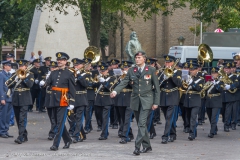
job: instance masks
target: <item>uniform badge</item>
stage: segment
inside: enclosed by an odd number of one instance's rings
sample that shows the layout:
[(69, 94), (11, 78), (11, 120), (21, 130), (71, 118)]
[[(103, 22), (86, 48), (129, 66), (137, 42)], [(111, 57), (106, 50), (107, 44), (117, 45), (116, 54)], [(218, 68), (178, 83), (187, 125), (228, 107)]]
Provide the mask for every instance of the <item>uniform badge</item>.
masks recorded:
[(147, 80), (146, 83), (148, 86), (149, 81), (147, 81), (151, 79), (151, 75), (144, 75), (144, 79)]
[(144, 79), (148, 80), (151, 79), (151, 75), (144, 75)]
[(61, 57), (61, 53), (58, 53), (57, 57)]

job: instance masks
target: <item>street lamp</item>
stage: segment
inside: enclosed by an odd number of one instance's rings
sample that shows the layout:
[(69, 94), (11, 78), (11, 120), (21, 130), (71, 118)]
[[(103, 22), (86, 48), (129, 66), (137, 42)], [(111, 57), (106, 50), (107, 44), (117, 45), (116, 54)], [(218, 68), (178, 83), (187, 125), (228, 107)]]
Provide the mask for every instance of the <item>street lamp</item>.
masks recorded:
[(185, 38), (182, 36), (181, 36), (177, 39), (178, 41), (180, 46), (183, 46), (184, 44)]

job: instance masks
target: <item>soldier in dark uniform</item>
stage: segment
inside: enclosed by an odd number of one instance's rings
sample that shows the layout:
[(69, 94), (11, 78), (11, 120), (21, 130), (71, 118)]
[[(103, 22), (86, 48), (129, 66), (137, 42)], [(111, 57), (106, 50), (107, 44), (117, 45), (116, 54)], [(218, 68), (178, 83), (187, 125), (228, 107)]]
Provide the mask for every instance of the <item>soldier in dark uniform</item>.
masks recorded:
[(66, 68), (69, 69), (71, 64), (71, 62), (67, 62), (66, 64)]
[[(231, 117), (232, 113), (232, 109), (237, 107), (234, 106), (237, 105), (236, 100), (235, 93), (232, 91), (238, 87), (238, 80), (236, 75), (232, 74), (231, 73), (231, 63), (229, 62), (225, 62), (224, 64), (223, 62), (224, 71), (231, 80), (234, 83), (230, 84), (225, 84), (224, 89), (224, 90), (222, 93), (222, 99), (223, 97), (222, 103), (223, 101), (222, 113), (224, 125), (224, 130), (225, 132), (229, 132), (229, 130), (231, 123), (231, 119), (236, 119), (236, 117)], [(233, 124), (234, 130), (237, 124)]]
[(199, 65), (195, 63), (190, 63), (189, 66), (190, 74), (191, 78), (188, 82), (188, 89), (187, 89), (184, 103), (184, 107), (186, 107), (186, 116), (188, 119), (190, 123), (190, 128), (189, 135), (188, 139), (191, 140), (195, 139), (197, 136), (197, 116), (199, 109), (200, 106), (201, 108), (201, 101), (200, 92), (202, 89), (204, 80), (203, 79), (203, 78), (197, 76), (198, 69)]
[[(132, 90), (131, 84), (129, 84), (120, 92), (117, 99), (117, 103), (115, 104), (118, 108), (120, 115), (119, 120), (123, 121), (122, 122), (122, 126), (120, 138), (122, 139), (118, 142), (125, 145), (128, 141), (129, 142), (134, 139), (131, 126), (131, 120), (133, 112), (131, 108), (130, 107), (130, 101)], [(133, 63), (129, 61), (122, 61), (121, 68), (123, 70), (123, 74), (122, 76), (118, 78), (118, 82), (114, 85), (117, 85), (123, 80), (126, 75), (129, 68), (130, 67), (131, 67)]]
[[(160, 107), (159, 107), (155, 110), (150, 110), (147, 121), (148, 132), (150, 133), (150, 139), (152, 139), (157, 136), (156, 133), (154, 125), (154, 119), (155, 115), (159, 115), (159, 119), (160, 117)], [(155, 68), (155, 64), (157, 61), (157, 59), (149, 58), (146, 60), (146, 64), (150, 66)], [(158, 74), (157, 72), (156, 74)], [(157, 120), (156, 121), (157, 123)]]
[[(176, 130), (175, 121), (176, 121), (175, 114), (176, 110), (177, 112), (177, 107), (179, 103), (179, 93), (178, 88), (182, 85), (181, 81), (181, 77), (182, 73), (181, 70), (177, 70), (173, 68), (172, 67), (174, 74), (170, 77), (164, 74), (160, 77), (160, 91), (161, 89), (160, 98), (160, 105), (163, 112), (166, 120), (164, 133), (162, 137), (162, 143), (165, 144), (169, 141), (169, 142), (173, 142), (176, 138)], [(165, 57), (164, 55), (165, 63), (165, 68), (170, 68), (174, 65), (175, 59), (175, 57), (167, 55)]]
[(80, 134), (80, 133), (83, 128), (84, 113), (87, 105), (88, 105), (87, 94), (87, 90), (88, 84), (90, 79), (89, 74), (85, 73), (83, 69), (85, 62), (86, 61), (77, 58), (73, 58), (72, 61), (74, 68), (76, 71), (76, 76), (75, 81), (76, 79), (76, 83), (75, 90), (76, 88), (75, 105), (74, 103), (75, 108), (74, 111), (75, 115), (75, 122), (76, 124), (74, 132), (72, 138), (73, 136), (73, 143), (76, 143), (82, 141), (83, 138), (82, 137)]
[[(19, 135), (16, 140), (15, 138), (15, 143), (22, 144), (22, 142), (24, 142), (28, 141), (26, 126), (27, 124), (27, 118), (28, 106), (31, 105), (32, 105), (32, 101), (30, 89), (33, 85), (34, 81), (34, 75), (30, 72), (28, 71), (26, 74), (25, 79), (23, 75), (21, 75), (23, 77), (18, 77), (19, 75), (16, 74), (16, 75), (9, 79), (10, 81), (6, 84), (11, 86), (8, 87), (10, 88), (14, 88), (13, 92), (12, 101), (13, 106), (17, 124), (19, 131)], [(26, 60), (17, 60), (18, 66), (19, 64), (19, 69), (24, 70), (26, 70), (28, 61)]]
[(113, 84), (114, 84), (113, 82), (115, 79), (115, 77), (110, 77), (112, 76), (108, 75), (108, 69), (107, 71), (108, 65), (104, 64), (103, 63), (101, 67), (100, 65), (100, 71), (102, 76), (99, 78), (98, 89), (97, 94), (96, 92), (95, 109), (95, 113), (96, 111), (98, 115), (102, 115), (102, 123), (101, 121), (102, 127), (102, 132), (99, 138), (99, 140), (105, 140), (107, 139), (109, 134), (108, 131), (108, 123), (110, 115), (110, 111), (111, 107), (113, 104), (113, 102), (109, 95), (110, 95), (110, 89)]
[[(100, 110), (96, 110), (98, 109), (95, 107), (98, 107), (94, 105), (95, 115), (98, 127), (97, 130), (98, 132), (102, 131), (102, 114)], [(97, 82), (99, 82), (99, 78), (102, 76), (100, 71), (100, 67), (103, 65), (107, 65), (103, 62), (98, 62), (96, 72), (97, 70)], [(95, 101), (96, 95), (94, 95), (94, 103)], [(95, 92), (96, 94), (97, 88), (96, 86)], [(99, 112), (101, 113), (98, 113)]]
[(236, 130), (237, 121), (238, 117), (239, 102), (239, 98), (240, 94), (238, 90), (239, 87), (240, 89), (240, 78), (238, 74), (236, 72), (236, 63), (238, 62), (232, 62), (231, 67), (231, 74), (235, 76), (236, 76), (236, 81), (235, 79), (234, 86), (235, 84), (234, 88), (236, 88), (236, 92), (234, 93), (235, 99), (235, 103), (234, 101), (233, 107), (231, 113), (231, 126), (232, 130)]
[[(39, 82), (43, 80), (44, 81), (46, 81), (46, 75), (48, 74), (49, 70), (49, 66), (51, 61), (51, 57), (46, 57), (45, 59), (44, 57), (45, 63), (45, 65), (40, 67), (39, 69), (38, 80)], [(44, 110), (45, 98), (46, 94), (46, 90), (45, 88), (41, 88), (40, 95), (40, 99), (39, 97), (40, 101), (39, 108), (40, 113), (42, 111), (46, 111)]]
[[(46, 86), (39, 86), (46, 89), (45, 103), (44, 105), (47, 109), (48, 116), (51, 124), (51, 126), (50, 130), (48, 134), (48, 140), (53, 140), (56, 134), (57, 130), (57, 115), (55, 109), (56, 111), (56, 107), (50, 106), (49, 106), (51, 91), (52, 93), (51, 88), (52, 87)], [(40, 81), (39, 83), (41, 84), (45, 83), (45, 82), (49, 77), (52, 71), (56, 70), (57, 68), (57, 62), (53, 61), (51, 61), (49, 67), (50, 70), (46, 76), (46, 78), (45, 79)]]
[[(31, 89), (32, 101), (33, 104), (34, 104), (36, 99), (36, 109), (40, 111), (38, 112), (45, 112), (42, 108), (40, 109), (39, 110), (40, 106), (39, 108), (40, 100), (39, 102), (40, 98), (39, 100), (40, 96), (40, 89), (38, 77), (40, 66), (40, 60), (38, 59), (36, 59), (32, 62), (34, 66), (35, 67), (31, 69), (31, 71), (34, 75), (34, 79), (35, 79), (34, 83)], [(29, 112), (32, 112), (33, 106), (33, 105), (30, 105), (28, 109)]]
[(63, 138), (65, 144), (63, 148), (64, 149), (65, 149), (69, 148), (72, 141), (66, 128), (65, 123), (68, 110), (67, 109), (71, 110), (74, 109), (75, 99), (76, 90), (75, 89), (75, 78), (73, 72), (68, 69), (66, 69), (66, 64), (69, 57), (66, 53), (62, 52), (61, 52), (56, 53), (56, 54), (58, 66), (58, 70), (52, 71), (49, 77), (46, 82), (46, 86), (50, 86), (52, 91), (50, 97), (49, 106), (53, 107), (57, 107), (56, 108), (53, 114), (57, 114), (57, 122), (58, 130), (54, 139), (53, 144), (50, 148), (50, 150), (57, 151), (60, 143), (61, 138)]
[[(6, 60), (11, 62), (12, 68), (10, 71), (11, 74), (15, 73), (15, 72), (18, 68), (18, 64), (16, 63), (14, 63), (14, 59), (15, 57), (13, 53), (7, 53), (6, 58)], [(10, 126), (13, 126), (14, 124), (14, 110), (12, 106), (10, 121), (9, 124), (10, 122)]]
[[(160, 115), (161, 115), (160, 111), (160, 107), (159, 107), (155, 110), (154, 111), (153, 122), (154, 126), (157, 124), (162, 124)], [(149, 65), (150, 65), (155, 68), (156, 68), (157, 72), (156, 74), (159, 75), (160, 71), (159, 73), (160, 65), (156, 62), (159, 61), (155, 58), (149, 58), (149, 62), (148, 63), (148, 59), (146, 63)], [(150, 137), (151, 139), (151, 136)]]
[(85, 62), (85, 68), (84, 68), (86, 73), (89, 74), (90, 77), (89, 77), (87, 89), (87, 95), (88, 105), (86, 106), (85, 115), (85, 125), (84, 129), (86, 133), (90, 133), (93, 130), (91, 121), (92, 117), (94, 103), (95, 93), (94, 84), (93, 79), (97, 77), (98, 73), (98, 71), (94, 70), (96, 71), (91, 70), (91, 64), (92, 60), (90, 59), (83, 59)]
[[(180, 102), (179, 100), (179, 106), (181, 110), (183, 122), (183, 126), (184, 126), (183, 132), (188, 133), (189, 133), (190, 129), (190, 125), (189, 118), (186, 117), (186, 108), (183, 106), (185, 99), (187, 87), (186, 89), (185, 86), (182, 86), (181, 89), (183, 91), (179, 91), (181, 92)], [(184, 69), (184, 73), (185, 72), (189, 71), (189, 63), (185, 62), (184, 64), (183, 62), (183, 67), (182, 72), (182, 74)], [(186, 83), (187, 83), (190, 77), (190, 75), (185, 75), (187, 74), (183, 75), (186, 77), (182, 77), (183, 82)]]
[[(118, 107), (115, 107), (115, 105), (117, 101), (118, 96), (117, 98), (117, 96), (113, 99), (114, 103), (111, 109), (110, 120), (110, 127), (112, 127), (114, 129), (118, 129), (118, 125), (119, 121), (118, 117), (120, 117)], [(108, 71), (108, 72), (110, 76), (114, 76), (114, 74), (113, 69), (117, 69), (118, 67), (118, 65), (120, 61), (116, 59), (112, 59), (111, 61), (110, 59), (111, 68), (112, 69)]]
[(12, 68), (11, 67), (11, 61), (2, 61), (3, 70), (2, 71), (0, 74), (0, 101), (1, 99), (0, 106), (0, 137), (5, 138), (13, 137), (11, 134), (10, 136), (8, 132), (9, 128), (9, 123), (11, 115), (12, 109), (12, 95), (9, 93), (7, 92), (10, 92), (5, 84), (6, 81), (11, 77), (11, 73), (10, 72)]
[(211, 126), (210, 132), (208, 135), (208, 137), (213, 138), (215, 134), (216, 135), (218, 130), (217, 125), (219, 117), (220, 112), (222, 107), (222, 98), (221, 93), (223, 90), (224, 84), (223, 82), (219, 80), (219, 73), (218, 75), (219, 68), (215, 67), (214, 66), (211, 70), (211, 75), (213, 79), (212, 84), (212, 86), (207, 90), (206, 101), (206, 105), (207, 115), (208, 115)]
[[(238, 53), (233, 57), (235, 64), (236, 62), (236, 73), (239, 83), (240, 81), (240, 75), (239, 77), (240, 73), (240, 53)], [(238, 88), (235, 94), (238, 102), (238, 106), (237, 117), (237, 122), (239, 127), (240, 125), (240, 88), (238, 85), (237, 89)]]
[[(202, 123), (205, 123), (205, 110), (206, 112), (205, 105), (206, 97), (202, 97), (201, 100), (201, 107), (199, 108), (198, 119), (198, 125), (202, 125)], [(201, 61), (197, 61), (197, 62), (199, 65), (198, 71), (199, 70), (197, 75), (198, 77), (202, 77), (204, 80), (204, 82), (205, 84), (205, 79), (204, 79), (205, 77), (206, 73), (202, 71), (202, 67), (204, 63)]]

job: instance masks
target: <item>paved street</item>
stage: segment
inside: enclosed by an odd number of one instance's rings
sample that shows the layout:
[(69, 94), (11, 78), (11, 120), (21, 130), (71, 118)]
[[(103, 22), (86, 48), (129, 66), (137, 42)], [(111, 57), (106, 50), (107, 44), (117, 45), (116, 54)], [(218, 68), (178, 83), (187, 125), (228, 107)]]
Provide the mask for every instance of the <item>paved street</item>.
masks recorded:
[[(29, 135), (28, 137), (29, 141), (20, 145), (14, 143), (14, 140), (17, 136), (17, 129), (16, 125), (10, 128), (9, 133), (15, 137), (6, 139), (0, 138), (0, 159), (14, 159), (18, 160), (25, 159), (37, 160), (38, 159), (56, 159), (61, 160), (72, 159), (70, 160), (79, 159), (102, 159), (106, 160), (119, 159), (168, 159), (172, 160), (177, 159), (184, 160), (201, 159), (214, 160), (218, 159), (229, 160), (240, 160), (240, 127), (237, 127), (237, 130), (233, 131), (231, 130), (229, 133), (223, 132), (223, 125), (220, 118), (218, 125), (219, 130), (218, 135), (211, 139), (207, 137), (210, 125), (207, 119), (204, 125), (198, 127), (198, 136), (196, 140), (190, 142), (187, 138), (188, 134), (182, 132), (182, 121), (180, 116), (177, 125), (177, 140), (173, 143), (161, 144), (161, 134), (163, 133), (164, 125), (156, 125), (157, 137), (151, 141), (153, 151), (139, 156), (133, 156), (134, 144), (134, 140), (125, 145), (118, 143), (119, 139), (117, 135), (117, 130), (109, 128), (109, 136), (107, 140), (103, 141), (98, 140), (100, 133), (96, 131), (96, 124), (95, 117), (93, 117), (93, 121), (94, 129), (91, 133), (87, 135), (87, 140), (76, 144), (72, 144), (68, 150), (62, 149), (63, 143), (62, 140), (58, 151), (56, 152), (48, 150), (52, 144), (52, 141), (47, 140), (50, 123), (46, 113), (33, 112), (28, 114), (28, 123), (27, 128)], [(133, 132), (136, 138), (137, 128), (135, 119), (132, 124)], [(162, 121), (164, 122), (162, 114)]]

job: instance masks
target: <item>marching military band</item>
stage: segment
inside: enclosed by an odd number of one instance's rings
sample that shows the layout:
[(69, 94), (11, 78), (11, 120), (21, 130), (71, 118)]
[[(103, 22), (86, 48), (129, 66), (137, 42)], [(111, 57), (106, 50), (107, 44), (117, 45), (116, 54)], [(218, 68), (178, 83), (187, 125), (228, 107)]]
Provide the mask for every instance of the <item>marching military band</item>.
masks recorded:
[[(113, 59), (107, 63), (101, 62), (96, 62), (92, 63), (92, 59), (85, 57), (84, 59), (74, 58), (71, 61), (73, 67), (67, 62), (70, 58), (67, 53), (61, 52), (57, 52), (55, 62), (52, 57), (46, 57), (44, 66), (41, 66), (40, 59), (35, 59), (30, 65), (28, 61), (21, 59), (14, 62), (10, 60), (2, 61), (2, 71), (0, 74), (0, 95), (1, 99), (0, 112), (0, 137), (5, 138), (14, 137), (8, 134), (12, 107), (13, 108), (19, 133), (14, 142), (20, 144), (28, 141), (27, 122), (27, 113), (33, 111), (33, 105), (36, 104), (36, 110), (40, 112), (47, 112), (51, 126), (48, 135), (48, 139), (53, 140), (53, 144), (49, 149), (57, 151), (62, 137), (64, 142), (64, 149), (70, 148), (70, 144), (80, 142), (86, 139), (86, 135), (93, 130), (92, 121), (93, 110), (96, 117), (97, 129), (100, 133), (99, 140), (106, 140), (109, 136), (108, 128), (118, 129), (119, 143), (126, 144), (134, 139), (131, 123), (134, 116), (134, 110), (130, 106), (134, 84), (134, 80), (130, 81), (119, 91), (119, 85), (125, 78), (130, 68), (134, 70), (133, 74), (140, 74), (139, 78), (142, 73), (135, 70), (133, 62)], [(192, 141), (197, 138), (197, 127), (205, 122), (205, 114), (206, 112), (210, 123), (208, 138), (212, 138), (216, 136), (218, 132), (217, 124), (221, 114), (224, 127), (224, 131), (236, 130), (236, 126), (239, 125), (240, 115), (240, 54), (236, 54), (233, 58), (233, 61), (227, 61), (221, 66), (211, 68), (209, 74), (203, 71), (204, 60), (195, 59), (182, 63), (173, 56), (167, 55), (164, 56), (164, 67), (160, 67), (155, 58), (147, 58), (145, 63), (149, 69), (155, 68), (158, 80), (152, 88), (153, 94), (156, 90), (160, 90), (159, 103), (159, 108), (148, 113), (148, 117), (146, 123), (148, 133), (151, 139), (157, 136), (154, 125), (161, 124), (160, 117), (160, 108), (165, 118), (165, 126), (162, 132), (162, 144), (166, 144), (177, 140), (176, 122), (180, 114), (183, 121), (183, 132), (188, 133), (188, 139)], [(152, 77), (145, 75), (144, 78), (147, 87)], [(110, 97), (111, 92), (115, 90), (116, 87), (118, 92), (115, 98)], [(66, 119), (69, 123), (70, 128), (68, 131), (65, 125)], [(17, 65), (19, 68), (12, 72), (12, 66)]]

